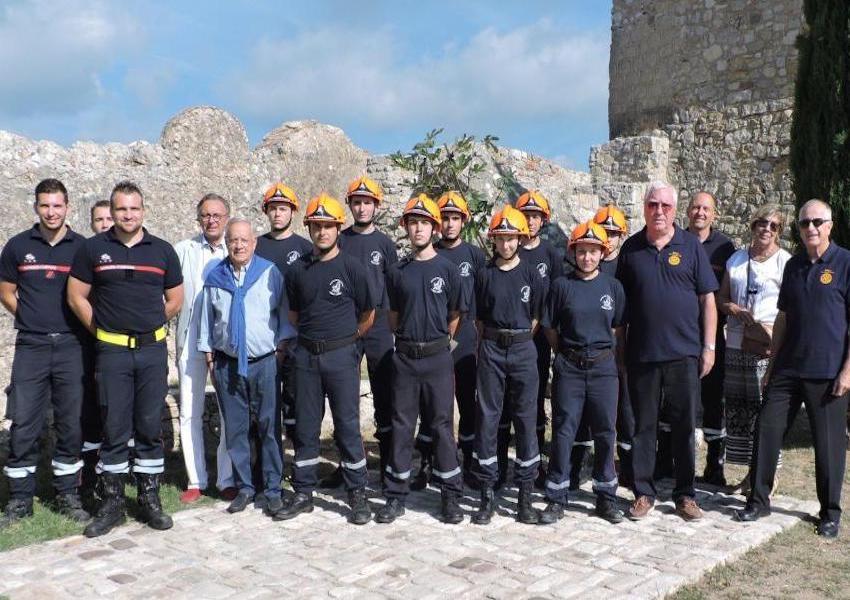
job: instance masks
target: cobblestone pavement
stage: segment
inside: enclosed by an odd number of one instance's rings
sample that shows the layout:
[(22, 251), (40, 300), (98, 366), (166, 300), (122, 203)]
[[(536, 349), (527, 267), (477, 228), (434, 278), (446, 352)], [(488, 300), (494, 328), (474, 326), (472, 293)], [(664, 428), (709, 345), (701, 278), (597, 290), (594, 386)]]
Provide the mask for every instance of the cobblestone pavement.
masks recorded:
[[(586, 487), (575, 495), (566, 517), (557, 526), (531, 526), (515, 523), (516, 489), (503, 492), (499, 513), (490, 526), (444, 525), (436, 519), (440, 496), (435, 489), (410, 495), (407, 513), (393, 524), (356, 527), (345, 521), (344, 492), (317, 495), (315, 512), (276, 524), (255, 509), (229, 516), (223, 504), (176, 513), (174, 529), (159, 533), (133, 522), (99, 539), (72, 537), (3, 553), (0, 568), (0, 593), (15, 599), (120, 598), (322, 598), (490, 598), (570, 598), (574, 597), (659, 598), (722, 562), (730, 560), (817, 510), (815, 503), (777, 497), (772, 517), (744, 525), (731, 520), (731, 510), (742, 505), (742, 498), (700, 490), (698, 498), (707, 516), (700, 522), (686, 523), (674, 515), (668, 488), (661, 490), (663, 501), (644, 522), (612, 525), (592, 516), (593, 497)], [(473, 493), (468, 491), (463, 508), (474, 510)], [(382, 502), (377, 492), (371, 491), (373, 509)]]

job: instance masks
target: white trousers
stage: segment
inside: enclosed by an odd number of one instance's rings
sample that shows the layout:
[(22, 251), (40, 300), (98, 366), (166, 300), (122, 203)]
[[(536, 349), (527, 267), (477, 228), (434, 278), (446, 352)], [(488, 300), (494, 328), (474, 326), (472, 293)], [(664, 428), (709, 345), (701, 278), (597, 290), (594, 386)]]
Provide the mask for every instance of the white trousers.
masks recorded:
[[(184, 348), (177, 361), (179, 381), (180, 401), (180, 441), (190, 488), (207, 489), (208, 483), (203, 435), (203, 417), (205, 405), (205, 393), (208, 371), (203, 353)], [(219, 490), (234, 486), (232, 465), (227, 453), (225, 440), (224, 421), (220, 419), (220, 440), (217, 450), (217, 486)]]

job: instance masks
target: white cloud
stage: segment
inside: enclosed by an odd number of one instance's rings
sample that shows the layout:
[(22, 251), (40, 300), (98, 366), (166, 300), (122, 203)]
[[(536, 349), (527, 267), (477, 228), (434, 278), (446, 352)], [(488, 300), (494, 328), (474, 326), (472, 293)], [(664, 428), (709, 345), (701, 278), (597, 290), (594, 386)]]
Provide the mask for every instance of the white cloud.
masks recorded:
[(71, 113), (90, 107), (103, 95), (102, 72), (137, 45), (139, 32), (133, 20), (121, 14), (117, 4), (71, 0), (52, 2), (45, 0), (6, 1), (0, 11), (0, 113), (20, 117), (41, 114)]
[(362, 36), (337, 27), (308, 31), (291, 38), (262, 40), (255, 45), (244, 68), (226, 75), (219, 85), (219, 91), (236, 109), (254, 117), (271, 120), (311, 117), (343, 125), (354, 123), (379, 130), (417, 124), (473, 127), (501, 120), (538, 122), (542, 119), (606, 114), (607, 106), (608, 60), (608, 31), (577, 33), (560, 30), (547, 20), (506, 32), (486, 28), (464, 42), (451, 43), (430, 56), (406, 62), (404, 43), (388, 28)]

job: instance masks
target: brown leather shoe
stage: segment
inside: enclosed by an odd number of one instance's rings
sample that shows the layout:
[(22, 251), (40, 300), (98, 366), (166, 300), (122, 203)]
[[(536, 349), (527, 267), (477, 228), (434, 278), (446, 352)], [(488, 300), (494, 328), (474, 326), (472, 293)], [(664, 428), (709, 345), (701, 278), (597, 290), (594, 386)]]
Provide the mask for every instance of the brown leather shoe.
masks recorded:
[(635, 521), (641, 520), (648, 516), (652, 511), (654, 507), (654, 499), (646, 495), (635, 498), (628, 511), (628, 519)]
[(694, 499), (689, 497), (682, 497), (676, 501), (676, 514), (678, 515), (686, 521), (693, 521), (700, 520), (704, 515)]

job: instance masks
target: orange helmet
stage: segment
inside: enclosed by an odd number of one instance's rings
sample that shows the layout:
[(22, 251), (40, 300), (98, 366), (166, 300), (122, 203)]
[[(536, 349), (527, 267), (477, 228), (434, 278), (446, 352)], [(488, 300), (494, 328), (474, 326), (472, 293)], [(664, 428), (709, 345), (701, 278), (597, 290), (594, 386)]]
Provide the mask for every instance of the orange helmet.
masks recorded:
[(292, 207), (293, 211), (297, 211), (299, 207), (299, 201), (296, 194), (291, 188), (280, 182), (275, 183), (266, 190), (263, 197), (262, 209), (264, 213), (271, 202), (281, 202), (289, 204)]
[(313, 222), (326, 222), (335, 223), (341, 225), (345, 223), (345, 215), (344, 210), (337, 200), (322, 192), (320, 195), (312, 199), (308, 204), (305, 212), (304, 223), (307, 224)]
[(608, 236), (604, 228), (597, 223), (591, 220), (580, 224), (575, 227), (572, 232), (568, 244), (568, 249), (573, 249), (576, 244), (581, 243), (586, 243), (597, 244), (601, 246), (603, 251), (603, 255), (606, 255), (609, 251)]
[(464, 221), (470, 220), (470, 212), (467, 203), (458, 191), (449, 191), (442, 195), (439, 199), (437, 203), (441, 213), (455, 212), (461, 214)]
[(491, 219), (488, 231), (488, 237), (511, 235), (526, 236), (530, 235), (529, 229), (525, 215), (521, 212), (508, 204), (506, 204), (503, 209), (494, 214)]
[(356, 196), (363, 196), (371, 198), (379, 205), (383, 199), (383, 192), (380, 186), (373, 180), (365, 176), (362, 176), (350, 182), (347, 190), (346, 201), (350, 202), (351, 197)]
[(424, 193), (422, 193), (410, 198), (406, 204), (400, 220), (401, 227), (405, 227), (405, 221), (407, 216), (422, 216), (427, 218), (434, 222), (435, 231), (439, 231), (441, 227), (441, 220), (440, 211), (436, 203)]
[(534, 211), (538, 211), (543, 213), (546, 221), (550, 220), (550, 208), (547, 199), (537, 190), (530, 190), (521, 195), (516, 201), (515, 208), (523, 212)]
[(623, 235), (627, 234), (628, 230), (627, 222), (624, 213), (613, 204), (610, 203), (596, 211), (593, 221), (601, 226), (607, 231), (618, 232)]

